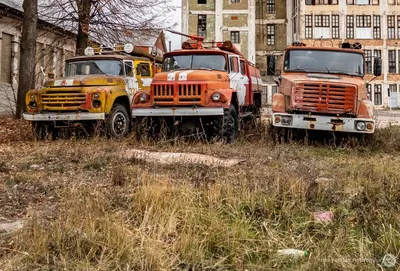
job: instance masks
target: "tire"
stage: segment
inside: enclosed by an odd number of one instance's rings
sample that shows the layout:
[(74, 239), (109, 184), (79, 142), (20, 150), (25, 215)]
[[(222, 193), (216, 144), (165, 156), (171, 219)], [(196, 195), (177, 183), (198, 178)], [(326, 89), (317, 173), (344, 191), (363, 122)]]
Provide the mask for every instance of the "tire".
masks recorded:
[(126, 109), (123, 105), (119, 104), (114, 104), (108, 116), (107, 115), (106, 124), (107, 132), (110, 137), (118, 139), (125, 137), (129, 132), (130, 128), (130, 119), (128, 113)]
[(228, 109), (224, 109), (224, 116), (221, 118), (219, 120), (216, 124), (219, 136), (218, 137), (224, 141), (226, 143), (232, 143), (237, 140), (238, 134), (238, 115), (235, 107), (232, 103)]

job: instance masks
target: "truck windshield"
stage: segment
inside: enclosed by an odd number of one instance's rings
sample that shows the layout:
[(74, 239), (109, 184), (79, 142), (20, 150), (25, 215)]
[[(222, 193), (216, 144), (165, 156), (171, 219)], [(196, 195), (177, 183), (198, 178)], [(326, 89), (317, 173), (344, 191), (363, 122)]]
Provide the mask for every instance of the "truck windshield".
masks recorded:
[(357, 53), (334, 51), (310, 50), (291, 50), (286, 53), (284, 65), (284, 71), (289, 72), (313, 72), (333, 74), (335, 73), (340, 74), (345, 74), (357, 76), (364, 76), (364, 59), (362, 54)]
[(122, 62), (117, 60), (85, 60), (82, 61), (67, 62), (66, 67), (66, 76), (84, 75), (103, 74), (113, 75), (120, 76), (124, 75)]
[(219, 70), (226, 71), (227, 69), (226, 60), (224, 55), (215, 55), (217, 54), (209, 55), (200, 54), (198, 55), (183, 55), (169, 56), (164, 59), (163, 66), (163, 71), (171, 71), (179, 69), (204, 69)]

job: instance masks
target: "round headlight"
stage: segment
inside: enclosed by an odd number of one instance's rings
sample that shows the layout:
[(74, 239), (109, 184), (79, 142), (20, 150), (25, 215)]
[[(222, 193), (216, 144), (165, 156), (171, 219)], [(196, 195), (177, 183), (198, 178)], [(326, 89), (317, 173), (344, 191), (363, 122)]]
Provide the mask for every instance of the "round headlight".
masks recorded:
[(216, 102), (219, 101), (220, 101), (221, 97), (221, 94), (217, 92), (212, 95), (212, 100)]
[(140, 95), (139, 101), (142, 102), (146, 102), (148, 98), (147, 94), (143, 93)]
[(366, 123), (361, 121), (359, 122), (357, 122), (356, 125), (356, 129), (359, 131), (364, 131), (366, 128)]
[(93, 97), (95, 98), (93, 99), (99, 99), (100, 98), (100, 94), (98, 93), (94, 93)]
[(34, 94), (31, 94), (30, 97), (31, 101), (35, 101), (36, 98)]

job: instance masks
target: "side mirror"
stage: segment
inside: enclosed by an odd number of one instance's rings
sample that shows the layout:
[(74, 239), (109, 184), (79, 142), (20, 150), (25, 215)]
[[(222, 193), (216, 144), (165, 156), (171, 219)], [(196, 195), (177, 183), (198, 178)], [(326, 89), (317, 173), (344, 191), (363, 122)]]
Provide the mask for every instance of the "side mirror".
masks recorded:
[(382, 59), (377, 57), (375, 57), (374, 60), (374, 76), (381, 76), (382, 72)]

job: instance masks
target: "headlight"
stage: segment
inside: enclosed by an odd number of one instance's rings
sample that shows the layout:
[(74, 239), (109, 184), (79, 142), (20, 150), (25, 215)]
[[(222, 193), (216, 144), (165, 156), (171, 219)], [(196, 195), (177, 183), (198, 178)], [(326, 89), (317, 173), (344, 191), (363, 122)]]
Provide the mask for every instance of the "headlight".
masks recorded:
[(33, 94), (31, 94), (30, 97), (31, 101), (35, 101), (36, 100), (36, 96)]
[(37, 103), (35, 101), (31, 101), (29, 104), (29, 106), (32, 110), (33, 109), (37, 107)]
[(212, 95), (212, 99), (215, 103), (216, 102), (221, 100), (221, 94), (217, 92)]
[(366, 128), (366, 123), (362, 121), (360, 121), (356, 123), (356, 129), (359, 131), (364, 131)]
[(281, 116), (281, 121), (282, 125), (287, 126), (293, 125), (292, 124), (292, 118), (293, 120), (292, 116)]
[(142, 102), (147, 102), (148, 100), (148, 95), (146, 93), (142, 93), (139, 98), (139, 101)]
[(98, 93), (94, 93), (93, 96), (94, 99), (99, 99), (100, 98), (100, 94)]

